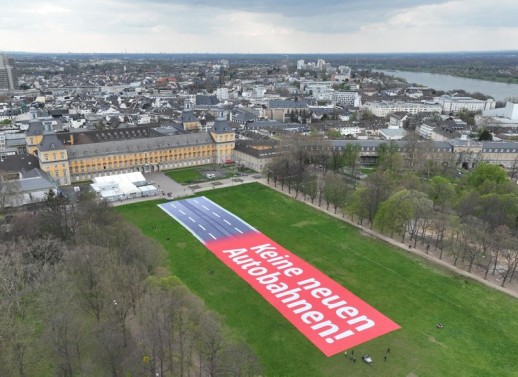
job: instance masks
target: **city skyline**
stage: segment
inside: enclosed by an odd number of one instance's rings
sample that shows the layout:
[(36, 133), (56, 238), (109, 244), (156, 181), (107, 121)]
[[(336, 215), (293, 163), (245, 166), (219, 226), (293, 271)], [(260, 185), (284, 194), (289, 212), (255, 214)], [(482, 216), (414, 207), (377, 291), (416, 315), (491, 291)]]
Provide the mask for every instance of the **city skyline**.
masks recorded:
[(479, 0), (404, 0), (390, 1), (330, 0), (324, 3), (288, 0), (281, 2), (267, 0), (260, 2), (229, 0), (214, 2), (207, 0), (188, 1), (184, 0), (130, 0), (126, 1), (106, 0), (39, 1), (21, 0), (15, 2), (0, 0), (0, 32), (2, 36), (0, 50), (7, 51), (97, 53), (296, 53), (359, 53), (518, 50), (518, 26), (515, 21), (518, 11), (518, 3), (513, 0), (497, 0), (490, 3)]

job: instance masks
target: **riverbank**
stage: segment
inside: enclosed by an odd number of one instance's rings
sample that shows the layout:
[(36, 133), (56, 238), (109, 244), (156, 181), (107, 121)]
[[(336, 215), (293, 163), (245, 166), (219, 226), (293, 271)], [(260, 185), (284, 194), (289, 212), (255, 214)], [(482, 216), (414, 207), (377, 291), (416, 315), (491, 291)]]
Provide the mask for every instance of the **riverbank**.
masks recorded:
[(374, 70), (374, 72), (380, 72), (386, 74), (384, 75), (399, 77), (405, 80), (410, 84), (414, 83), (438, 90), (444, 91), (461, 90), (471, 93), (478, 92), (491, 97), (498, 101), (504, 101), (508, 98), (518, 96), (518, 84), (512, 84), (484, 80), (452, 76), (451, 75), (425, 72), (420, 72), (393, 70)]
[(506, 77), (492, 76), (477, 74), (470, 74), (470, 72), (459, 71), (451, 70), (443, 70), (435, 69), (431, 68), (421, 67), (417, 69), (413, 69), (410, 67), (397, 67), (393, 69), (386, 69), (380, 68), (375, 71), (398, 71), (420, 73), (425, 73), (445, 75), (454, 77), (493, 82), (508, 84), (518, 84), (518, 77)]

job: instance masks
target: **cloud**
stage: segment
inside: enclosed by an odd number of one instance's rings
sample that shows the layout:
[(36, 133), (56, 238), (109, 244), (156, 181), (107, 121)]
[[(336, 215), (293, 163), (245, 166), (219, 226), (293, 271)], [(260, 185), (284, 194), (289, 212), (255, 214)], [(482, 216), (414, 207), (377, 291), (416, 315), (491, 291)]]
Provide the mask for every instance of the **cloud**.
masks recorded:
[(285, 17), (296, 17), (311, 18), (317, 15), (331, 15), (335, 13), (343, 14), (349, 12), (367, 11), (374, 12), (380, 10), (384, 12), (405, 7), (444, 2), (448, 0), (392, 0), (388, 1), (384, 0), (328, 0), (324, 1), (308, 0), (263, 0), (259, 1), (253, 0), (220, 0), (216, 1), (210, 0), (129, 0), (135, 3), (160, 4), (179, 4), (192, 7), (196, 9), (205, 7), (217, 10), (270, 14), (273, 13), (281, 15)]
[(133, 52), (352, 52), (398, 51), (468, 50), (516, 49), (518, 3), (514, 0), (494, 0), (490, 3), (480, 0), (331, 0), (323, 2), (302, 0), (218, 0), (58, 0), (46, 1), (20, 0), (14, 1), (1, 0), (2, 8), (0, 15), (1, 50), (50, 51), (91, 51), (106, 52), (127, 50)]
[(384, 21), (379, 23), (373, 23), (365, 25), (363, 29), (375, 28), (379, 29), (398, 28), (404, 29), (411, 28), (436, 28), (440, 27), (453, 28), (488, 28), (517, 27), (516, 17), (518, 16), (518, 3), (514, 0), (500, 0), (496, 2), (490, 2), (477, 0), (465, 1), (451, 1), (439, 4), (424, 5), (403, 9), (394, 13)]

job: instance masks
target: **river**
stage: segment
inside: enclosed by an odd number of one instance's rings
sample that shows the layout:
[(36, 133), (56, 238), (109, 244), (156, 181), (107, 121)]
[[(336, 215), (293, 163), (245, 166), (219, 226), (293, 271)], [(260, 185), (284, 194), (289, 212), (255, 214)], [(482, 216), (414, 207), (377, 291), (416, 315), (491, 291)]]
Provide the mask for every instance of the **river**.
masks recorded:
[(458, 77), (449, 75), (421, 72), (374, 70), (376, 72), (381, 72), (387, 75), (395, 76), (403, 78), (409, 83), (414, 83), (426, 86), (437, 90), (448, 91), (458, 89), (462, 89), (469, 93), (479, 92), (492, 97), (498, 101), (503, 101), (509, 97), (518, 97), (518, 84), (512, 84)]

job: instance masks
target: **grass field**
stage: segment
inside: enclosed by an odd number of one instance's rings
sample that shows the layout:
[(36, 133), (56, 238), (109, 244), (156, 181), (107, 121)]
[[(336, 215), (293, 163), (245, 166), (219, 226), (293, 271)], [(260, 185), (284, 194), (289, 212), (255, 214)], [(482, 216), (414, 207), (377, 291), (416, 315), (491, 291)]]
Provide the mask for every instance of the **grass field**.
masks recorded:
[[(118, 211), (143, 230), (145, 234), (158, 240), (168, 252), (172, 272), (176, 275), (212, 309), (222, 315), (226, 324), (236, 336), (244, 339), (253, 347), (263, 362), (267, 376), (435, 376), (518, 376), (518, 301), (475, 282), (439, 269), (417, 257), (361, 234), (357, 229), (259, 184), (248, 184), (226, 189), (214, 190), (203, 194), (234, 213), (265, 234), (319, 269), (399, 324), (401, 329), (359, 346), (353, 351), (358, 360), (354, 363), (343, 355), (327, 358), (274, 309), (181, 226), (159, 209), (156, 202), (145, 202), (119, 207)], [(368, 367), (359, 357), (367, 352), (374, 358), (374, 366)], [(443, 329), (434, 328), (437, 321), (445, 324)], [(385, 362), (384, 357), (387, 347), (391, 351)]]
[(211, 179), (207, 178), (204, 173), (208, 171), (213, 172), (215, 167), (212, 165), (202, 165), (204, 166), (199, 166), (181, 169), (170, 170), (165, 172), (166, 175), (178, 183), (184, 185), (200, 182), (209, 181), (226, 178), (230, 178), (234, 176), (234, 172), (229, 169), (216, 168), (218, 171), (215, 178)]
[(164, 172), (166, 175), (178, 183), (183, 184), (187, 184), (189, 183), (203, 180), (206, 177), (203, 177), (201, 167), (192, 167), (194, 168), (177, 169)]

